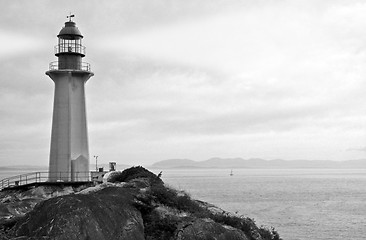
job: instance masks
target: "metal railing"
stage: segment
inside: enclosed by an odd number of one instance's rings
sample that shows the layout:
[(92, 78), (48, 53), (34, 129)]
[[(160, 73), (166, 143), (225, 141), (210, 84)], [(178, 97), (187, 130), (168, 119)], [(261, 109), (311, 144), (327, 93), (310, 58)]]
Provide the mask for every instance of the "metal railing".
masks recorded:
[(24, 174), (2, 179), (0, 182), (0, 191), (6, 188), (11, 188), (35, 183), (52, 182), (86, 182), (91, 181), (91, 172), (75, 172), (74, 176), (71, 177), (71, 172), (33, 172), (31, 173)]
[(49, 70), (65, 70), (69, 69), (74, 70), (91, 71), (91, 67), (89, 63), (85, 62), (77, 63), (72, 64), (68, 63), (67, 64), (59, 61), (54, 61), (49, 64)]
[(54, 47), (56, 55), (62, 53), (77, 53), (85, 56), (86, 51), (86, 47), (81, 45), (82, 44), (72, 43), (63, 43), (59, 44)]

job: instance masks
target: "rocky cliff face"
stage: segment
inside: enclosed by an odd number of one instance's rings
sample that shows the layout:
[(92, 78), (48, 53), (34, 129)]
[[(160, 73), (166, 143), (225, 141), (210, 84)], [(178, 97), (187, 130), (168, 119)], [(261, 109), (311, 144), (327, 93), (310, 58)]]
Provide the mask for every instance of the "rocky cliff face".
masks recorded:
[(40, 186), (38, 187), (29, 189), (29, 190), (18, 191), (16, 190), (9, 190), (0, 192), (0, 221), (6, 219), (10, 219), (15, 217), (19, 217), (23, 216), (34, 208), (36, 204), (48, 199), (59, 196), (68, 195), (80, 191), (87, 187), (75, 188), (71, 187), (45, 186)]
[(108, 187), (97, 192), (86, 194), (74, 194), (53, 198), (39, 204), (28, 215), (17, 222), (14, 227), (14, 235), (32, 237), (36, 239), (43, 237), (56, 240), (60, 239), (97, 239), (101, 240), (118, 239), (133, 239), (140, 240), (144, 239), (143, 222), (140, 212), (132, 205), (134, 198), (135, 190), (128, 189), (120, 187)]
[[(73, 240), (111, 240), (116, 239), (139, 240), (153, 240), (157, 239), (176, 240), (200, 239), (237, 240), (259, 240), (280, 239), (277, 232), (257, 227), (251, 219), (234, 216), (221, 210), (217, 210), (211, 205), (191, 199), (187, 194), (165, 187), (162, 181), (152, 173), (141, 167), (137, 167), (126, 170), (119, 175), (110, 180), (115, 183), (107, 183), (77, 191), (66, 191), (70, 194), (59, 194), (60, 196), (52, 196), (45, 194), (40, 194), (44, 197), (37, 198), (38, 204), (34, 207), (30, 204), (28, 210), (24, 210), (22, 214), (13, 215), (9, 212), (0, 222), (0, 240), (17, 239), (49, 239), (60, 240), (64, 239)], [(12, 202), (12, 200), (3, 196), (3, 207), (6, 206), (6, 201)]]

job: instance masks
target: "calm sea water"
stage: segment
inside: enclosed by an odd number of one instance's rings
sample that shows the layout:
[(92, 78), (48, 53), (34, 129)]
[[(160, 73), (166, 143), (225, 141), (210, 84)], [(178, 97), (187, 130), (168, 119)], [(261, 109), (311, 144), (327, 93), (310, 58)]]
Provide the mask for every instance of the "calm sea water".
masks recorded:
[(302, 169), (276, 170), (234, 169), (234, 175), (229, 177), (230, 169), (220, 170), (215, 169), (203, 170), (164, 170), (162, 177), (165, 182), (171, 186), (188, 192), (194, 198), (209, 202), (225, 210), (249, 217), (255, 220), (258, 225), (273, 226), (279, 232), (281, 237), (286, 240), (342, 240), (346, 239), (353, 240), (366, 240), (366, 170), (332, 170), (326, 169), (306, 170)]
[[(165, 183), (177, 189), (184, 190), (190, 194), (193, 198), (209, 202), (225, 210), (252, 218), (258, 225), (273, 226), (284, 240), (345, 240), (366, 240), (366, 169), (346, 170), (313, 169), (309, 170), (300, 169), (282, 170), (244, 169), (233, 169), (234, 176), (229, 176), (231, 169), (204, 169), (173, 170), (165, 169), (162, 176)], [(0, 170), (0, 179), (7, 177), (29, 172), (31, 171), (4, 171)], [(157, 173), (161, 171), (153, 168), (153, 172)]]
[(4, 179), (5, 178), (14, 177), (12, 176), (17, 176), (34, 172), (47, 172), (47, 170), (43, 169), (34, 169), (28, 170), (30, 169), (16, 170), (18, 169), (12, 170), (5, 170), (0, 168), (0, 180)]

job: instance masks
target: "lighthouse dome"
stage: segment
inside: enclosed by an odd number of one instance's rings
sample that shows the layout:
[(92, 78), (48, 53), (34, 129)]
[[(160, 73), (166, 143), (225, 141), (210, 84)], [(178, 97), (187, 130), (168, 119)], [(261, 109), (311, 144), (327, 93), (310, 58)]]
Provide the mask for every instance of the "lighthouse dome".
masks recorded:
[(66, 39), (71, 37), (75, 38), (75, 37), (79, 38), (83, 38), (83, 37), (80, 31), (76, 26), (75, 22), (69, 21), (67, 22), (65, 22), (65, 27), (63, 27), (57, 36), (57, 37), (62, 38), (66, 38)]

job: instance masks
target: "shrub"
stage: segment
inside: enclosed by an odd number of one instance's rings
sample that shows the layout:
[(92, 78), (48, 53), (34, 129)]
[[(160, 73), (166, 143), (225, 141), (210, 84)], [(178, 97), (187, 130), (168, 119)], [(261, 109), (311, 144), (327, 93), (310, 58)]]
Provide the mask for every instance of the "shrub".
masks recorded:
[(163, 182), (162, 180), (153, 173), (149, 171), (141, 166), (136, 166), (138, 167), (133, 167), (126, 169), (120, 173), (113, 175), (109, 181), (110, 182), (127, 182), (133, 179), (140, 178), (145, 178), (149, 179), (152, 184), (162, 184)]
[(196, 201), (192, 200), (190, 196), (186, 193), (182, 192), (177, 192), (177, 190), (172, 189), (163, 185), (160, 185), (156, 184), (158, 185), (153, 185), (151, 186), (149, 194), (151, 194), (156, 202), (170, 207), (175, 208), (181, 211), (189, 212), (190, 213), (194, 213), (199, 212), (204, 210), (199, 205)]
[(214, 220), (216, 222), (224, 224), (241, 230), (245, 233), (250, 235), (251, 229), (255, 226), (254, 221), (249, 218), (247, 218), (236, 216), (230, 215), (229, 213), (225, 212), (218, 214), (210, 214), (210, 218)]
[(269, 229), (263, 226), (262, 225), (259, 229), (259, 232), (264, 239), (273, 240), (282, 240), (279, 235), (277, 231), (273, 228), (275, 227), (271, 227), (271, 229)]
[(144, 222), (145, 238), (151, 240), (159, 239), (160, 240), (171, 240), (174, 235), (174, 233), (177, 229), (178, 224), (179, 220), (177, 217), (171, 216), (169, 215), (162, 217), (157, 212), (153, 211), (149, 215), (145, 215), (144, 218)]
[(202, 211), (207, 211), (201, 207), (196, 201), (192, 200), (190, 196), (188, 194), (184, 193), (183, 195), (177, 197), (177, 208), (180, 210), (194, 214), (198, 213)]

